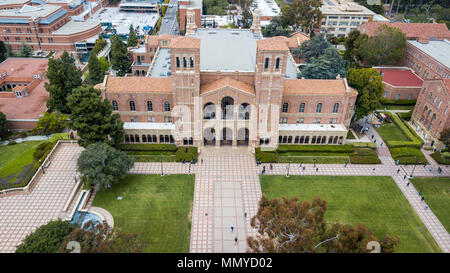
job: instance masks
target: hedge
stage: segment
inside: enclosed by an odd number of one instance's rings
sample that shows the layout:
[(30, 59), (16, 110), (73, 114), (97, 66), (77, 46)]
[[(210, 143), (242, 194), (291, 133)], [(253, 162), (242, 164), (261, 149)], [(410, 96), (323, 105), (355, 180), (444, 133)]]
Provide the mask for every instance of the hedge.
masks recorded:
[(354, 156), (350, 156), (350, 162), (353, 164), (379, 164), (381, 163), (380, 159), (376, 156), (362, 156), (356, 155)]
[(419, 148), (422, 146), (423, 142), (409, 125), (403, 121), (396, 115), (390, 115), (389, 113), (385, 112), (385, 114), (389, 116), (394, 123), (410, 141), (401, 141), (385, 140), (386, 143), (389, 148), (401, 147), (405, 147), (406, 146)]
[(195, 161), (193, 162), (197, 162), (198, 152), (197, 147), (179, 147), (175, 154), (175, 161), (180, 162), (184, 160), (185, 162), (189, 162), (193, 160)]
[(441, 154), (438, 150), (430, 155), (437, 163), (444, 165), (450, 165), (450, 157), (445, 157), (445, 154), (448, 153), (448, 152)]
[(278, 153), (299, 152), (320, 152), (341, 153), (350, 153), (354, 152), (354, 149), (352, 145), (279, 145), (278, 149), (277, 150)]
[(397, 113), (397, 114), (402, 120), (409, 121), (411, 120), (412, 114), (413, 111), (411, 109), (410, 111), (402, 113)]
[(351, 144), (354, 148), (370, 148), (375, 149), (376, 147), (376, 143), (368, 142), (355, 142)]
[(118, 147), (117, 148), (123, 151), (138, 151), (157, 152), (174, 152), (178, 151), (176, 145), (172, 144), (120, 144), (116, 146)]
[(414, 105), (416, 104), (416, 100), (391, 100), (384, 98), (380, 98), (379, 102), (383, 105)]

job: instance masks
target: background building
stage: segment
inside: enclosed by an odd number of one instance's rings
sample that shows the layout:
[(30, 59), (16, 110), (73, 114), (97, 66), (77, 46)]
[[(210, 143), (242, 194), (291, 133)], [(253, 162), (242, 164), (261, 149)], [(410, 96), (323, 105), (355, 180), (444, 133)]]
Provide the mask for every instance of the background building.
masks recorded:
[(422, 88), (423, 80), (413, 72), (410, 68), (406, 67), (375, 67), (381, 74), (385, 92), (384, 91), (383, 97), (390, 100), (416, 100), (420, 91)]

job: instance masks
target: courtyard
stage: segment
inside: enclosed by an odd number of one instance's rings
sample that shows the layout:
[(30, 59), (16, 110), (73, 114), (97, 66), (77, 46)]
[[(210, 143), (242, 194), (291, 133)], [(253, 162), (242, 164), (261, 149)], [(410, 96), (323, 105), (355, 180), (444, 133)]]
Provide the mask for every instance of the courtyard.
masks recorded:
[[(140, 175), (130, 174), (116, 184), (111, 188), (98, 191), (93, 202), (93, 206), (104, 208), (110, 212), (114, 218), (115, 227), (126, 233), (140, 233), (146, 245), (145, 252), (175, 252), (180, 253), (189, 251), (189, 244), (191, 224), (191, 215), (194, 187), (194, 175), (169, 175), (165, 176), (153, 175)], [(123, 199), (121, 201), (117, 199), (120, 195)]]
[(400, 242), (396, 252), (416, 252), (420, 253), (429, 252), (440, 252), (439, 248), (430, 234), (399, 189), (391, 177), (379, 176), (375, 177), (357, 176), (292, 176), (288, 178), (284, 176), (260, 176), (262, 193), (270, 198), (297, 197), (300, 201), (307, 200), (311, 201), (313, 197), (320, 197), (328, 202), (327, 210), (325, 217), (328, 222), (337, 221), (353, 225), (359, 222), (365, 223), (368, 229), (372, 230), (379, 240), (386, 234), (399, 237)]

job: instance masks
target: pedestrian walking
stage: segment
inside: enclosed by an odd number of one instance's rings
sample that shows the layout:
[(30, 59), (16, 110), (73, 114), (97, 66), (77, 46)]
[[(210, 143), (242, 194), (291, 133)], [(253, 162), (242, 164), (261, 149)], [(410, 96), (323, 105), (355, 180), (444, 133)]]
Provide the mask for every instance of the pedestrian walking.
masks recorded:
[(270, 164), (270, 170), (273, 170), (273, 166), (274, 165)]
[(232, 225), (231, 227), (231, 232), (235, 231), (234, 230), (234, 227)]
[(429, 207), (426, 205), (425, 206), (425, 210), (428, 210)]
[(380, 145), (381, 148), (383, 146), (383, 142), (381, 142)]
[(421, 190), (420, 190), (418, 194), (419, 194), (420, 197), (422, 192)]
[(400, 171), (400, 170), (399, 168), (397, 171), (397, 175)]
[(304, 165), (303, 167), (303, 171), (305, 171), (306, 167)]
[(203, 159), (201, 159), (201, 164), (203, 164)]
[(372, 172), (373, 170), (373, 174), (376, 170), (376, 168), (373, 168)]
[(245, 219), (247, 217), (247, 213), (245, 211), (244, 215)]
[(373, 140), (374, 136), (374, 135), (372, 135), (371, 137)]
[(376, 143), (376, 139), (375, 138), (374, 143)]
[(423, 166), (425, 168), (427, 164), (426, 161)]
[(345, 169), (347, 166), (347, 161), (344, 165)]
[(431, 168), (430, 166), (429, 171), (432, 172), (432, 167)]
[(236, 236), (234, 240), (235, 242), (235, 246), (237, 244), (238, 238)]
[(318, 168), (316, 168), (316, 172), (318, 172)]
[(410, 184), (409, 180), (406, 185), (408, 187)]
[(74, 177), (75, 183), (77, 183), (77, 179), (75, 175)]
[(421, 201), (424, 201), (424, 197), (422, 195)]

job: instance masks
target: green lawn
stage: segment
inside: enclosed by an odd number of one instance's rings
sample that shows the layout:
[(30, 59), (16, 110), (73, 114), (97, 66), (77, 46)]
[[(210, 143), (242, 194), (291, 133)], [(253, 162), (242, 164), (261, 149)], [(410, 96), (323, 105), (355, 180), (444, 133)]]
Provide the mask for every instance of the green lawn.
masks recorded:
[(417, 190), (422, 190), (422, 195), (427, 203), (431, 209), (439, 219), (446, 229), (450, 232), (450, 179), (441, 177), (435, 177), (433, 178), (415, 178), (411, 180)]
[(399, 189), (391, 177), (321, 176), (292, 176), (288, 179), (284, 176), (267, 176), (260, 176), (262, 193), (270, 198), (297, 197), (301, 200), (310, 200), (314, 197), (320, 197), (328, 201), (328, 207), (325, 217), (328, 222), (341, 221), (349, 224), (364, 223), (380, 240), (386, 233), (399, 237), (400, 243), (395, 252), (440, 252), (439, 248), (430, 234)]
[[(92, 206), (102, 207), (107, 210), (113, 215), (115, 227), (129, 233), (136, 232), (141, 233), (147, 245), (145, 252), (189, 252), (191, 220), (191, 215), (194, 187), (194, 175), (168, 175), (162, 177), (158, 175), (128, 175), (109, 189), (97, 192)], [(117, 196), (123, 196), (122, 200), (117, 200)]]
[(393, 123), (388, 123), (390, 124), (386, 124), (379, 126), (381, 127), (376, 128), (376, 130), (385, 141), (387, 140), (404, 141), (409, 141), (408, 137)]
[[(18, 144), (12, 145), (0, 146), (0, 190), (3, 189), (13, 187), (21, 187), (27, 184), (40, 164), (36, 161), (33, 156), (35, 149), (42, 141), (28, 141)], [(14, 183), (16, 184), (9, 184)]]

